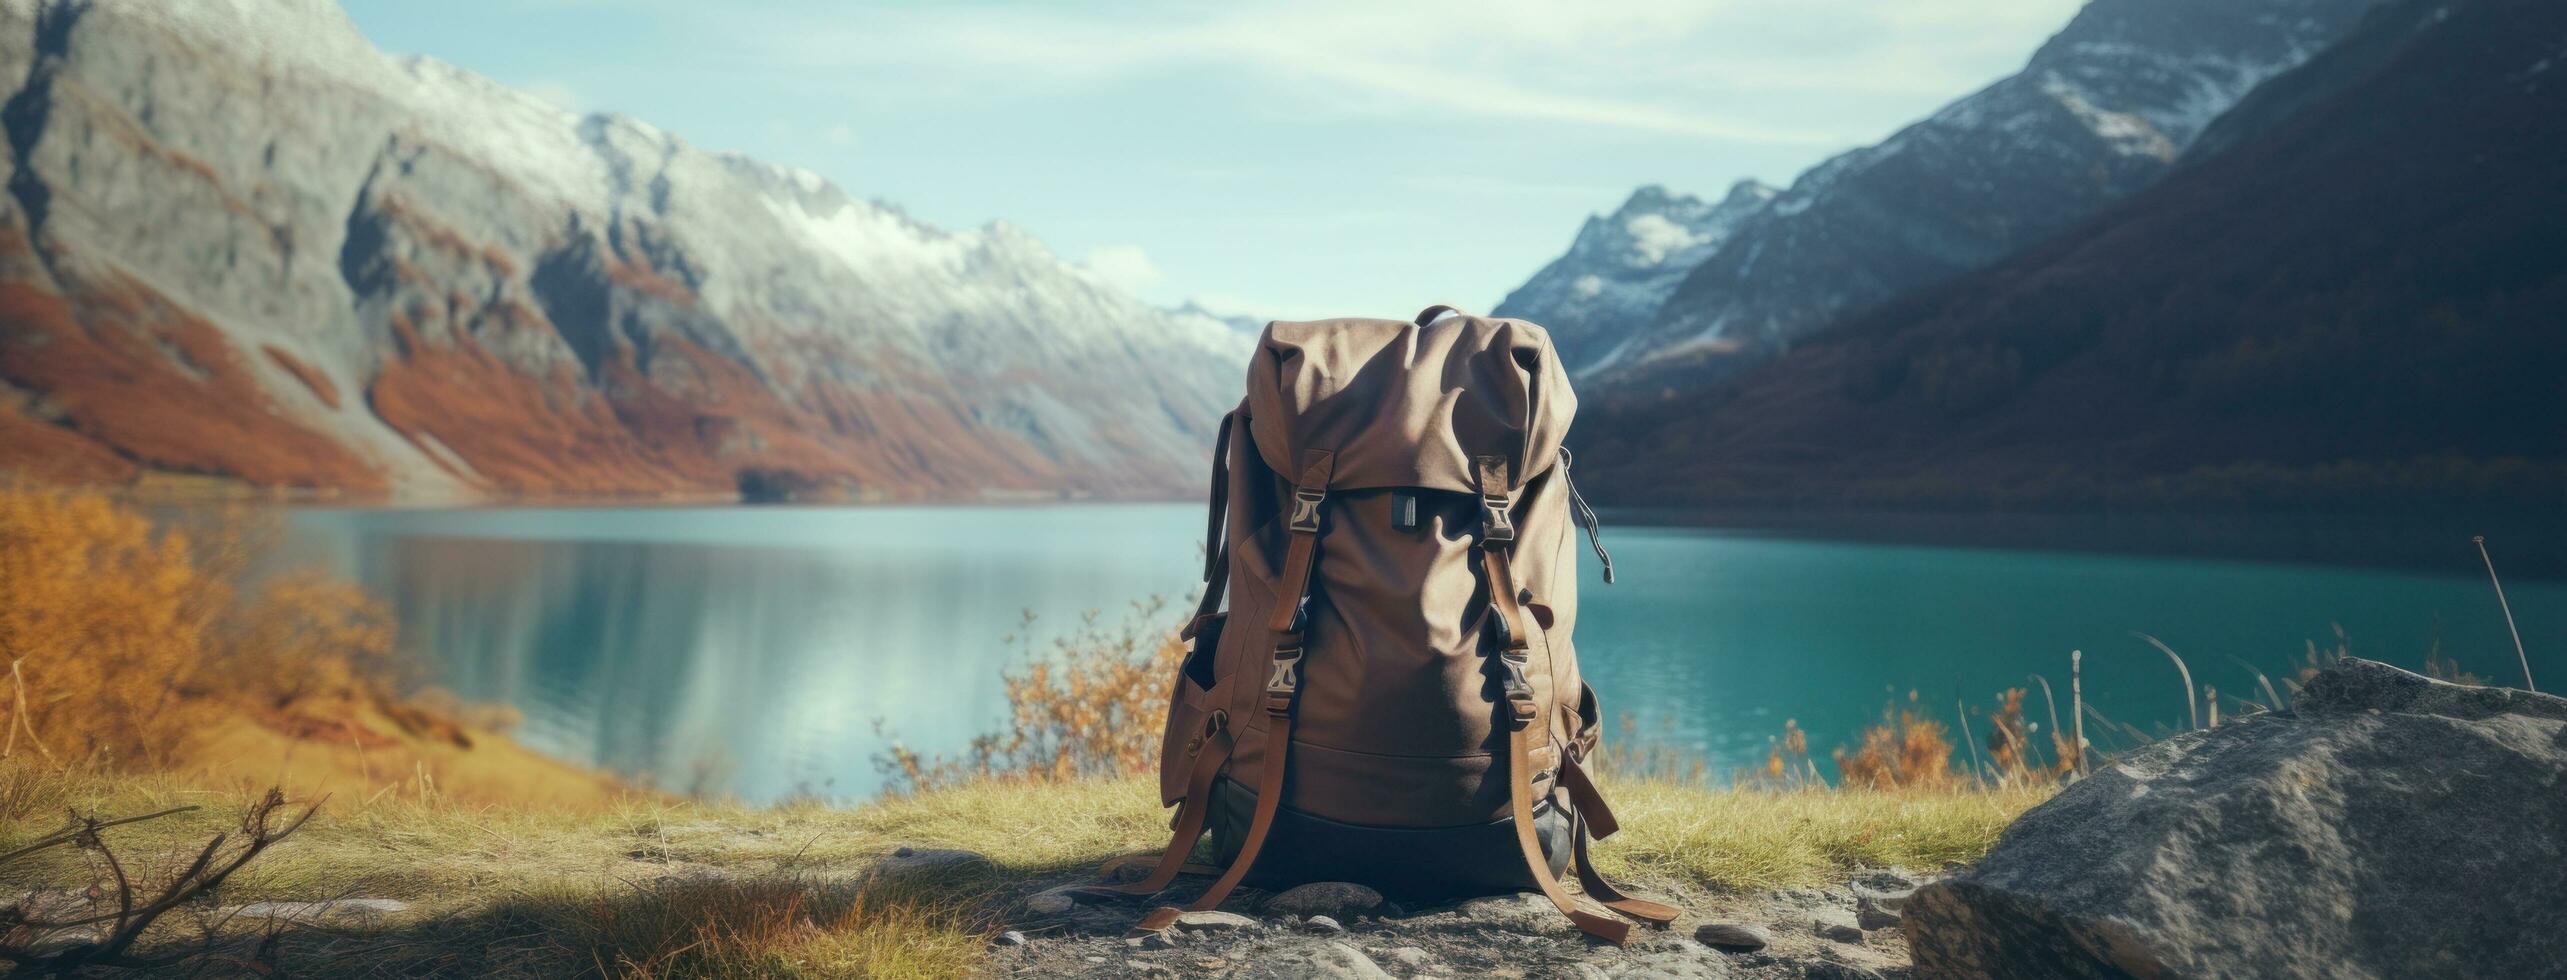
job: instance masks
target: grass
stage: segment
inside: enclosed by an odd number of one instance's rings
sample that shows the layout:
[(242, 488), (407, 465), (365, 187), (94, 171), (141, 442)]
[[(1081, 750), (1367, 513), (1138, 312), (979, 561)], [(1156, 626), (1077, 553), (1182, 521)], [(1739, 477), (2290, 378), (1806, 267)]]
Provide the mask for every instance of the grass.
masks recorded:
[[(226, 885), (221, 904), (395, 897), (414, 907), (383, 925), (290, 931), (272, 953), (281, 972), (298, 975), (655, 976), (763, 977), (957, 975), (971, 971), (1012, 900), (1037, 883), (1087, 874), (1109, 858), (1154, 848), (1164, 840), (1165, 816), (1147, 779), (980, 781), (841, 809), (809, 804), (767, 807), (638, 796), (590, 809), (495, 806), (401, 796), (325, 805), (321, 816)], [(1819, 884), (1866, 865), (1937, 868), (1982, 854), (2009, 819), (2047, 794), (2030, 788), (1948, 791), (1715, 789), (1660, 781), (1612, 784), (1627, 829), (1598, 850), (1607, 872), (1636, 881), (1731, 892)], [(179, 778), (68, 773), (18, 762), (0, 765), (0, 802), (9, 806), (0, 851), (53, 827), (41, 814), (69, 808), (115, 816), (195, 803), (201, 810), (108, 832), (122, 854), (176, 855), (223, 828), (246, 794), (206, 790)], [(968, 848), (994, 861), (987, 871), (882, 877), (866, 870), (902, 846)], [(49, 851), (43, 860), (8, 869), (0, 888), (77, 887), (90, 873), (81, 853)]]

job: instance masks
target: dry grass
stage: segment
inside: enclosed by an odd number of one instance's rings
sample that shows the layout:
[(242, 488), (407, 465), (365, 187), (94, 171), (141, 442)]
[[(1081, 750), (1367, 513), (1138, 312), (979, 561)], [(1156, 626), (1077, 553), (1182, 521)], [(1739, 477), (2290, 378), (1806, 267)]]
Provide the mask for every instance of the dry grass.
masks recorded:
[[(894, 797), (848, 810), (809, 805), (766, 807), (642, 798), (588, 810), (477, 806), (402, 798), (334, 805), (226, 887), (224, 903), (390, 897), (414, 903), (412, 912), (378, 925), (289, 932), (275, 954), (287, 974), (330, 976), (432, 973), (485, 976), (912, 976), (968, 973), (1010, 901), (1036, 882), (1084, 873), (1112, 857), (1152, 848), (1164, 839), (1164, 815), (1146, 778), (1057, 782), (985, 782)], [(1867, 865), (1937, 868), (1982, 854), (2009, 819), (2044, 796), (2042, 788), (1924, 791), (1710, 789), (1699, 785), (1624, 780), (1609, 783), (1627, 829), (1598, 848), (1602, 866), (1621, 877), (1725, 890), (1814, 885)], [(55, 812), (67, 805), (114, 814), (201, 802), (205, 810), (131, 827), (129, 851), (167, 853), (218, 828), (240, 798), (169, 778), (68, 774), (18, 763), (0, 764), (0, 798), (24, 812)], [(866, 875), (873, 862), (900, 846), (970, 848), (994, 860), (990, 872), (901, 879)], [(86, 869), (58, 859), (0, 884), (11, 889), (77, 879)], [(12, 819), (0, 833), (0, 849), (36, 830)]]
[(976, 737), (962, 755), (954, 757), (926, 756), (896, 742), (877, 762), (897, 791), (938, 788), (991, 779), (1050, 781), (1119, 777), (1149, 772), (1159, 761), (1170, 682), (1188, 650), (1171, 629), (1161, 628), (1163, 598), (1138, 601), (1118, 625), (1103, 625), (1098, 610), (1085, 613), (1076, 629), (1038, 650), (1031, 639), (1037, 622), (1030, 610), (1008, 642), (1019, 647), (1018, 664), (1003, 677), (1012, 720), (1004, 730)]

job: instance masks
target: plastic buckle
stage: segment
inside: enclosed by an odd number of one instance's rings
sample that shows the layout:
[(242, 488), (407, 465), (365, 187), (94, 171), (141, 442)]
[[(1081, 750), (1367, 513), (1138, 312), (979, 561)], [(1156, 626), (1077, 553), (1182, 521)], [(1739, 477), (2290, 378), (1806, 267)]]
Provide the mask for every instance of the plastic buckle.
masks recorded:
[(1511, 726), (1520, 729), (1530, 724), (1538, 714), (1527, 672), (1529, 658), (1520, 651), (1511, 650), (1500, 653), (1498, 660), (1506, 672), (1500, 684), (1510, 705)]
[(1515, 529), (1510, 516), (1510, 498), (1505, 495), (1493, 495), (1483, 494), (1481, 498), (1482, 506), (1481, 522), (1482, 530), (1483, 546), (1508, 547), (1515, 541)]
[(1316, 534), (1320, 528), (1320, 509), (1327, 496), (1325, 488), (1310, 488), (1296, 487), (1294, 491), (1294, 508), (1287, 527), (1293, 533)]
[(1281, 715), (1287, 713), (1300, 682), (1299, 667), (1304, 650), (1298, 645), (1276, 648), (1272, 665), (1272, 671), (1265, 689), (1267, 710), (1270, 714)]

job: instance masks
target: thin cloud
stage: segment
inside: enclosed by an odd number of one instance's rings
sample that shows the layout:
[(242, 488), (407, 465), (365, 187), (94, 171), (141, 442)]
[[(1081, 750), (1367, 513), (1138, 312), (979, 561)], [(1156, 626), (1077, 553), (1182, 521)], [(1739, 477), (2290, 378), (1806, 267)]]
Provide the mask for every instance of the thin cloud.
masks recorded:
[(818, 72), (897, 70), (904, 82), (1007, 99), (1066, 85), (1227, 73), (1278, 85), (1276, 100), (1313, 102), (1347, 114), (1453, 113), (1779, 145), (1833, 145), (1880, 135), (1831, 129), (1776, 108), (1782, 94), (1858, 95), (1892, 89), (1958, 91), (1987, 78), (1954, 76), (1954, 50), (2013, 33), (1989, 28), (2062, 22), (2077, 0), (1984, 0), (1923, 10), (1911, 0), (1811, 0), (1785, 9), (1741, 0), (1600, 5), (1449, 1), (1428, 3), (1343, 2), (1127, 9), (986, 7), (965, 5), (732, 19), (741, 41), (780, 61)]

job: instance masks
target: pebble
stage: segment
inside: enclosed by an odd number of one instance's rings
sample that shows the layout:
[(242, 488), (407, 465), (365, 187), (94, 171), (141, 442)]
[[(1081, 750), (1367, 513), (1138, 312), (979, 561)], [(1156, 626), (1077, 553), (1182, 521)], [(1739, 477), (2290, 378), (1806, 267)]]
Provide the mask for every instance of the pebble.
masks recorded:
[(1393, 980), (1392, 976), (1358, 949), (1344, 942), (1330, 941), (1310, 955), (1310, 976), (1330, 978), (1334, 980)]
[(1266, 908), (1273, 912), (1298, 915), (1323, 914), (1341, 916), (1372, 911), (1383, 905), (1383, 896), (1374, 889), (1359, 884), (1344, 882), (1314, 882), (1296, 886), (1276, 895), (1267, 902)]
[(1813, 934), (1833, 941), (1852, 944), (1861, 944), (1864, 940), (1864, 932), (1852, 912), (1843, 909), (1827, 908), (1813, 913), (1811, 919), (1811, 930)]
[(1883, 980), (1882, 975), (1872, 970), (1850, 964), (1826, 960), (1809, 962), (1804, 968), (1804, 977), (1808, 980)]
[(1737, 952), (1761, 950), (1771, 943), (1771, 934), (1765, 927), (1747, 923), (1723, 921), (1705, 922), (1695, 930), (1695, 939), (1716, 949)]
[(1222, 932), (1256, 928), (1257, 921), (1242, 914), (1217, 911), (1191, 911), (1180, 914), (1174, 924), (1176, 929), (1187, 932)]
[(1326, 934), (1336, 934), (1345, 932), (1347, 928), (1337, 920), (1327, 915), (1312, 915), (1299, 924), (1304, 931)]
[(904, 846), (897, 849), (876, 866), (877, 871), (887, 874), (909, 874), (925, 872), (958, 873), (988, 870), (996, 866), (987, 856), (972, 851), (955, 849), (917, 848)]
[(992, 940), (992, 945), (1000, 947), (1018, 947), (1026, 944), (1027, 938), (1023, 932), (1015, 930), (1009, 930), (1000, 934)]
[(1901, 924), (1901, 915), (1896, 912), (1874, 907), (1867, 906), (1857, 910), (1856, 917), (1857, 926), (1865, 930), (1871, 930), (1895, 928)]
[(1053, 915), (1067, 912), (1076, 907), (1077, 899), (1070, 889), (1076, 886), (1061, 886), (1038, 893), (1028, 898), (1025, 903), (1029, 910), (1038, 914)]

